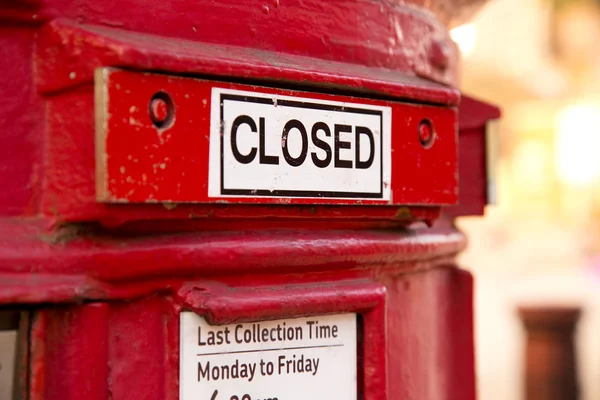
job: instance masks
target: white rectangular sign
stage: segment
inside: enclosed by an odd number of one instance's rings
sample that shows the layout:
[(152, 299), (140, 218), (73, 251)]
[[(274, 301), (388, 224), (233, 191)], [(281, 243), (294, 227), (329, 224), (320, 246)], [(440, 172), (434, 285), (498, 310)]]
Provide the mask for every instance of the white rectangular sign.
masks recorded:
[(216, 326), (211, 326), (201, 317), (191, 312), (181, 312), (180, 320), (180, 400), (357, 400), (357, 361), (356, 314), (346, 314)]
[(210, 197), (291, 197), (389, 200), (391, 175), (391, 107), (268, 94), (219, 88), (212, 88), (208, 193)]

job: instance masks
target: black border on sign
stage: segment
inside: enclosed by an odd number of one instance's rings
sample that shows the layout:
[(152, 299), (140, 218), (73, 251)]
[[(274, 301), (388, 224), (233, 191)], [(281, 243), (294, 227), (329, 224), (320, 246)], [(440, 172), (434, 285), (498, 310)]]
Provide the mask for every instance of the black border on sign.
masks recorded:
[(240, 95), (226, 94), (220, 93), (220, 183), (221, 195), (247, 195), (251, 197), (263, 196), (276, 197), (301, 197), (324, 198), (358, 198), (379, 199), (383, 199), (383, 112), (375, 110), (316, 103), (301, 101), (277, 99), (277, 106), (312, 109), (359, 114), (376, 115), (380, 117), (380, 193), (347, 192), (327, 191), (291, 190), (273, 190), (273, 191), (262, 189), (258, 190), (246, 189), (226, 189), (224, 186), (224, 157), (223, 153), (224, 145), (224, 122), (223, 118), (224, 106), (224, 101), (235, 101), (274, 105), (273, 99), (269, 98)]

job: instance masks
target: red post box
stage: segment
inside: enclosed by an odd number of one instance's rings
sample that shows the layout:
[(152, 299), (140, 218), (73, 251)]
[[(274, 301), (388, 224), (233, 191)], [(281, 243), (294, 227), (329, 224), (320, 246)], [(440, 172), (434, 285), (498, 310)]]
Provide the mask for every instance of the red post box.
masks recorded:
[(145, 2), (34, 0), (0, 4), (1, 86), (0, 303), (12, 318), (20, 312), (16, 393), (27, 399), (127, 399), (288, 400), (475, 399), (472, 310), (472, 277), (457, 267), (453, 257), (466, 246), (463, 235), (446, 222), (455, 215), (481, 214), (486, 199), (485, 122), (498, 117), (497, 110), (469, 98), (464, 104), (456, 87), (457, 55), (445, 24), (465, 12), (465, 2), (434, 1), (396, 4), (369, 0), (332, 2), (310, 0)]

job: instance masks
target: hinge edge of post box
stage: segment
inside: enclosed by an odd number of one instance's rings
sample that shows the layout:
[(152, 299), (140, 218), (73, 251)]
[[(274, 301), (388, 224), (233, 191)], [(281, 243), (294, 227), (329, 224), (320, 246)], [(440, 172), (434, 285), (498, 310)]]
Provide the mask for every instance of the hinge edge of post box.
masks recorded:
[[(495, 203), (492, 198), (491, 190), (495, 191), (495, 187), (490, 187), (490, 184), (495, 184), (495, 177), (492, 162), (489, 158), (493, 145), (490, 141), (490, 132), (488, 131), (490, 123), (499, 119), (502, 113), (499, 107), (468, 95), (462, 94), (461, 101), (458, 111), (458, 141), (459, 147), (458, 152), (459, 172), (461, 168), (461, 164), (466, 162), (473, 154), (464, 154), (466, 140), (472, 139), (472, 135), (482, 135), (481, 141), (483, 146), (481, 155), (486, 160), (480, 160), (484, 169), (483, 177), (485, 177), (485, 188), (481, 187), (480, 196), (473, 198), (466, 197), (464, 190), (460, 190), (461, 184), (460, 176), (458, 181), (459, 197), (457, 204), (453, 206), (445, 207), (442, 212), (443, 217), (454, 218), (465, 216), (484, 216), (486, 205)], [(473, 185), (471, 181), (462, 176), (464, 182)], [(499, 138), (493, 138), (494, 142)], [(469, 168), (470, 172), (474, 168)]]
[(461, 99), (458, 114), (458, 130), (464, 130), (483, 127), (488, 121), (499, 119), (501, 116), (501, 112), (500, 108), (494, 105), (465, 94), (461, 94)]
[[(81, 85), (92, 84), (95, 69), (101, 67), (115, 67), (140, 71), (197, 77), (208, 79), (233, 80), (273, 87), (292, 86), (297, 89), (313, 91), (337, 91), (357, 97), (380, 98), (451, 107), (459, 105), (460, 93), (457, 89), (400, 71), (320, 59), (253, 49), (251, 53), (241, 47), (211, 44), (162, 37), (95, 25), (78, 24), (69, 20), (57, 19), (48, 23), (39, 31), (36, 46), (36, 58), (35, 79), (39, 93), (50, 95)], [(186, 52), (171, 50), (173, 43), (185, 43)]]

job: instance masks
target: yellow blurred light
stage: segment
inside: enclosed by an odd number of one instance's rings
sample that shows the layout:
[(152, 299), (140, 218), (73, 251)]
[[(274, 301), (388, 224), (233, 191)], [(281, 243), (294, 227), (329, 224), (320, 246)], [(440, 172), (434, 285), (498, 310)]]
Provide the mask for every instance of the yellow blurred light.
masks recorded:
[(592, 104), (580, 104), (567, 107), (558, 114), (556, 124), (556, 164), (558, 177), (562, 182), (575, 186), (583, 186), (592, 184), (600, 179), (600, 106)]
[(477, 27), (473, 24), (465, 24), (450, 30), (450, 35), (452, 39), (458, 46), (461, 52), (465, 56), (470, 55), (473, 51), (475, 47), (477, 40)]
[(551, 151), (545, 143), (538, 140), (526, 140), (515, 149), (513, 163), (515, 170), (514, 183), (518, 185), (520, 190), (528, 194), (543, 194), (547, 190), (548, 184), (547, 170), (552, 164)]

